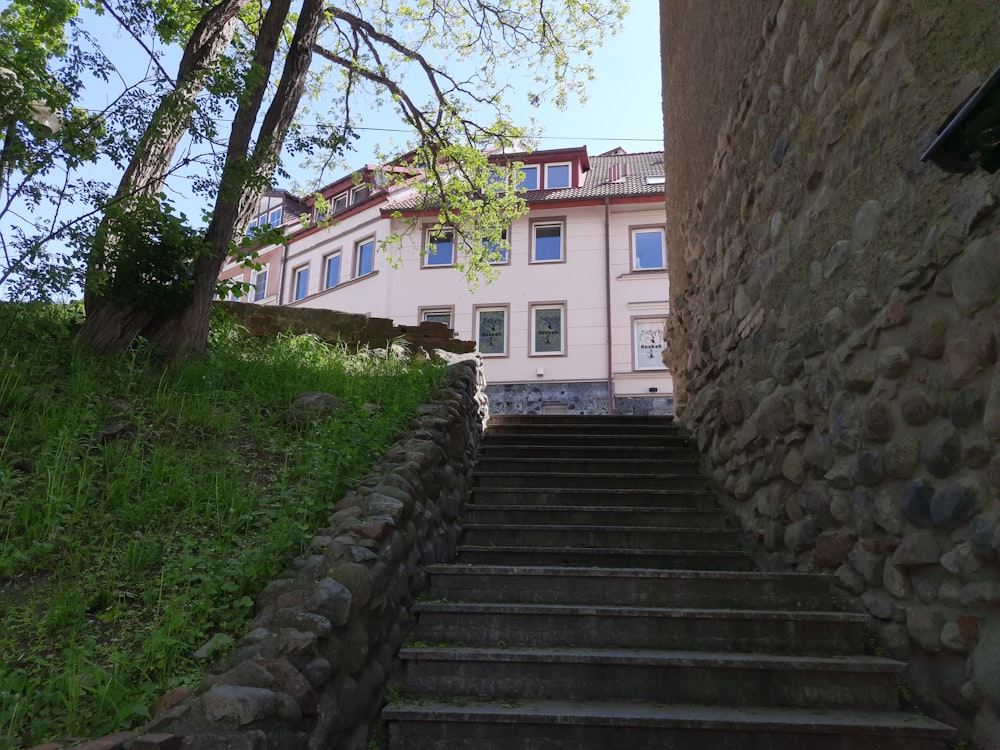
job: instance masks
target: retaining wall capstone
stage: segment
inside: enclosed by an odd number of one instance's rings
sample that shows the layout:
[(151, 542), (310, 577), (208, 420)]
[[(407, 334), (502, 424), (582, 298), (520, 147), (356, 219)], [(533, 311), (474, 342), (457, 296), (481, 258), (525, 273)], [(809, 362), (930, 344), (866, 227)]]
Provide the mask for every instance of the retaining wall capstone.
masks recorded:
[[(1000, 318), (1000, 177), (980, 171), (952, 176), (919, 159), (947, 114), (1000, 64), (1000, 5), (899, 0), (786, 0), (702, 4), (694, 0), (664, 0), (665, 99), (672, 312), (668, 332), (679, 419), (693, 431), (720, 496), (757, 538), (765, 566), (829, 571), (874, 617), (877, 647), (907, 662), (907, 693), (926, 710), (961, 728), (978, 748), (1000, 748), (1000, 372), (996, 361)], [(717, 37), (712, 45), (699, 44), (708, 29)], [(702, 89), (702, 99), (678, 95)]]

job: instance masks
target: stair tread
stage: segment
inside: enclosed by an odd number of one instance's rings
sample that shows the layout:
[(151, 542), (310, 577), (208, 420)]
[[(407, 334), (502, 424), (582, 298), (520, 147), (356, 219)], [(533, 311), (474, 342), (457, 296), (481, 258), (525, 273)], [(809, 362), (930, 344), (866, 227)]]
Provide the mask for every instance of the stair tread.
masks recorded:
[(953, 728), (922, 715), (896, 711), (872, 711), (754, 706), (734, 707), (692, 704), (661, 704), (620, 701), (569, 701), (537, 699), (481, 701), (460, 696), (449, 699), (424, 699), (418, 703), (386, 706), (383, 714), (385, 718), (399, 720), (447, 721), (464, 719), (504, 723), (587, 724), (609, 726), (687, 727), (708, 729), (726, 728), (777, 732), (803, 730), (818, 733), (833, 733), (854, 730), (875, 734), (910, 734), (923, 737), (931, 735), (945, 739), (958, 736)]
[(532, 511), (546, 514), (563, 511), (586, 511), (591, 512), (602, 511), (611, 514), (618, 514), (627, 512), (688, 514), (693, 513), (720, 515), (728, 516), (728, 512), (720, 508), (688, 508), (672, 506), (655, 507), (643, 506), (616, 506), (612, 507), (601, 505), (552, 505), (544, 506), (525, 504), (505, 504), (471, 503), (466, 506), (466, 510), (516, 511), (521, 512)]
[(455, 563), (427, 565), (426, 570), (431, 573), (465, 575), (479, 575), (483, 574), (502, 575), (536, 575), (548, 577), (559, 575), (578, 577), (653, 578), (682, 578), (747, 581), (760, 580), (783, 581), (803, 581), (831, 584), (836, 580), (834, 576), (826, 574), (790, 572), (746, 571), (694, 571), (682, 569), (673, 570), (654, 568), (584, 568), (565, 566), (556, 566), (478, 565)]
[(473, 522), (463, 525), (464, 530), (508, 530), (512, 531), (531, 530), (544, 530), (553, 532), (568, 531), (594, 531), (670, 533), (682, 533), (694, 535), (741, 535), (734, 529), (716, 529), (685, 526), (677, 527), (639, 526), (631, 525), (563, 524), (551, 524), (547, 523), (537, 524), (478, 523)]
[(750, 617), (762, 620), (782, 620), (866, 623), (870, 618), (863, 613), (822, 610), (744, 609), (730, 608), (677, 607), (615, 606), (601, 606), (574, 604), (530, 604), (495, 602), (417, 602), (414, 606), (415, 612), (446, 612), (463, 613), (482, 612), (493, 613), (603, 615), (672, 618), (698, 617), (706, 619), (736, 619)]
[(718, 556), (746, 558), (746, 553), (738, 550), (667, 549), (619, 548), (596, 547), (592, 548), (576, 547), (554, 547), (503, 545), (459, 545), (457, 549), (458, 553), (467, 552), (530, 552), (534, 554), (549, 552), (555, 553), (576, 552), (591, 554), (619, 554), (640, 556), (645, 555), (663, 555), (674, 554), (707, 557)]
[(826, 657), (822, 656), (743, 653), (682, 650), (667, 650), (624, 648), (576, 648), (554, 647), (530, 648), (499, 648), (464, 646), (432, 647), (403, 647), (399, 653), (401, 658), (412, 661), (471, 661), (495, 663), (506, 662), (536, 663), (611, 664), (643, 666), (721, 668), (727, 667), (756, 669), (779, 668), (791, 671), (803, 671), (895, 673), (903, 669), (904, 663), (882, 657), (866, 655)]

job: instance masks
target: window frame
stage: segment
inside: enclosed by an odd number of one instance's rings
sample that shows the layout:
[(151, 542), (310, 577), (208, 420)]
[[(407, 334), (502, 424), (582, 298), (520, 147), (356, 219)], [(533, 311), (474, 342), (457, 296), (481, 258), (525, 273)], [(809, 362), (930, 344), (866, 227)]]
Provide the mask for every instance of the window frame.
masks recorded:
[[(529, 306), (528, 349), (529, 357), (543, 357), (566, 356), (568, 349), (567, 322), (567, 301), (533, 302)], [(540, 310), (560, 310), (560, 342), (558, 351), (538, 351), (536, 347), (536, 315)]]
[[(280, 227), (283, 219), (283, 208), (280, 206), (269, 211), (267, 215), (268, 222), (272, 228)], [(275, 218), (276, 213), (277, 217)]]
[[(308, 290), (309, 286), (309, 272), (310, 268), (309, 263), (293, 268), (292, 279), (292, 302), (299, 301), (309, 296)], [(300, 280), (304, 275), (305, 287), (302, 294), (300, 296)]]
[(371, 190), (371, 186), (367, 184), (363, 184), (351, 187), (349, 199), (349, 205), (353, 206), (365, 200), (370, 196)]
[[(518, 183), (517, 186), (518, 190), (536, 190), (540, 189), (541, 171), (538, 164), (523, 164), (519, 169), (521, 173), (525, 175)], [(531, 188), (525, 184), (527, 181), (527, 171), (532, 171), (534, 175), (534, 184)]]
[(509, 229), (504, 229), (502, 233), (502, 239), (507, 243), (507, 247), (502, 250), (502, 255), (501, 259), (495, 261), (489, 260), (488, 255), (490, 250), (485, 239), (483, 241), (483, 245), (486, 250), (487, 256), (487, 263), (492, 266), (510, 265), (511, 260), (512, 249), (510, 246), (510, 233)]
[[(630, 227), (630, 265), (632, 273), (665, 272), (667, 268), (666, 235), (665, 228), (663, 225), (653, 225), (649, 226), (640, 226)], [(637, 235), (642, 234), (653, 234), (654, 232), (660, 235), (660, 248), (662, 265), (653, 267), (640, 267), (639, 264)]]
[[(572, 162), (556, 162), (554, 163), (546, 163), (544, 171), (545, 176), (544, 189), (567, 189), (573, 187), (573, 167)], [(567, 174), (566, 178), (567, 184), (555, 186), (551, 185), (550, 176), (550, 169), (565, 167)]]
[[(352, 267), (354, 274), (354, 278), (361, 278), (375, 273), (375, 250), (376, 241), (374, 236), (358, 240), (354, 243), (354, 257)], [(371, 243), (371, 268), (366, 272), (362, 273), (363, 247)]]
[[(323, 256), (323, 289), (326, 290), (336, 287), (341, 283), (340, 278), (343, 266), (343, 251), (339, 248)], [(330, 283), (330, 261), (337, 257), (337, 277), (333, 284)]]
[(435, 314), (443, 314), (448, 316), (449, 320), (446, 324), (449, 329), (454, 330), (455, 314), (455, 310), (454, 306), (429, 306), (418, 308), (418, 323), (429, 322), (443, 322), (441, 321), (428, 321), (427, 316)]
[[(667, 319), (665, 315), (642, 315), (631, 317), (632, 359), (632, 367), (634, 372), (666, 372), (670, 369), (662, 361), (662, 356), (657, 360), (660, 364), (653, 366), (641, 366), (640, 361), (640, 339), (639, 328), (641, 324), (655, 323), (659, 324), (659, 330), (662, 338)], [(663, 337), (661, 351), (666, 351), (667, 343)]]
[[(483, 304), (473, 306), (473, 338), (482, 357), (487, 358), (505, 358), (510, 356), (509, 346), (510, 330), (510, 304)], [(502, 347), (502, 352), (483, 352), (480, 346), (481, 336), (480, 332), (481, 316), (483, 312), (501, 312), (503, 316)]]
[[(423, 251), (421, 255), (421, 268), (443, 268), (454, 267), (456, 260), (457, 245), (456, 240), (456, 233), (453, 227), (446, 227), (435, 229), (431, 225), (424, 228), (424, 240)], [(447, 262), (432, 262), (432, 259), (437, 257), (438, 253), (430, 250), (433, 236), (449, 235), (450, 239), (451, 251), (450, 256)]]
[[(567, 254), (566, 241), (566, 229), (567, 223), (564, 217), (549, 217), (535, 219), (530, 221), (530, 264), (539, 264), (565, 263)], [(560, 230), (560, 256), (555, 259), (537, 259), (537, 232), (539, 228), (548, 226), (558, 226)]]
[[(269, 264), (263, 264), (259, 270), (254, 271), (252, 281), (254, 289), (252, 295), (250, 295), (252, 302), (259, 302), (267, 298), (267, 285), (269, 273)], [(261, 287), (260, 280), (263, 275), (263, 290)]]
[(349, 207), (350, 203), (349, 191), (345, 191), (334, 196), (330, 202), (330, 209), (332, 214), (341, 213)]

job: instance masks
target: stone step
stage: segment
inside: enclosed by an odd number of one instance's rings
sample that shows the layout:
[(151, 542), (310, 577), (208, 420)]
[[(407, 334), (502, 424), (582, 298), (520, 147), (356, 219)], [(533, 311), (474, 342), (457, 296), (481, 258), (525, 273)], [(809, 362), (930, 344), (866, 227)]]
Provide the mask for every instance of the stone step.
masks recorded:
[(666, 475), (671, 476), (699, 474), (699, 466), (696, 457), (686, 457), (666, 460), (660, 457), (641, 458), (611, 457), (596, 455), (589, 457), (570, 455), (563, 457), (542, 457), (528, 456), (515, 458), (496, 456), (491, 452), (483, 454), (476, 466), (477, 474), (513, 473), (524, 474), (550, 472), (562, 475), (596, 474), (619, 475)]
[(573, 446), (557, 445), (534, 446), (525, 444), (515, 439), (502, 442), (496, 441), (485, 444), (481, 454), (481, 460), (524, 458), (539, 461), (566, 459), (608, 461), (646, 460), (669, 462), (687, 462), (696, 463), (697, 459), (690, 446), (667, 447), (639, 444), (630, 446), (610, 445)]
[(416, 604), (417, 623), (413, 638), (423, 643), (494, 647), (501, 643), (509, 647), (641, 648), (722, 651), (753, 653), (848, 655), (863, 652), (865, 628), (871, 622), (865, 614), (841, 612), (661, 607), (597, 606), (589, 605), (441, 602), (421, 601)]
[(566, 490), (575, 488), (624, 490), (633, 489), (650, 489), (669, 488), (674, 490), (685, 489), (703, 490), (709, 486), (703, 475), (688, 472), (678, 473), (644, 474), (583, 472), (567, 473), (554, 470), (526, 472), (476, 470), (476, 486), (485, 487), (536, 488), (558, 488)]
[(632, 700), (692, 703), (837, 708), (863, 707), (888, 710), (899, 706), (896, 679), (904, 664), (876, 656), (842, 656), (836, 658), (694, 651), (667, 651), (647, 649), (499, 648), (401, 648), (400, 657), (405, 663), (405, 689), (408, 693), (470, 695), (480, 699), (525, 698), (576, 700)]
[(580, 446), (649, 446), (661, 449), (672, 448), (682, 448), (693, 451), (693, 445), (688, 438), (679, 434), (667, 434), (658, 429), (617, 434), (613, 432), (594, 432), (582, 430), (548, 431), (509, 429), (488, 432), (484, 438), (483, 449), (489, 451), (496, 445), (504, 445), (517, 444), (537, 447), (543, 450), (548, 446), (561, 446), (565, 445)]
[(611, 507), (657, 507), (714, 509), (718, 507), (710, 492), (691, 489), (669, 489), (659, 488), (622, 490), (593, 488), (530, 488), (472, 487), (472, 502), (479, 504), (510, 504), (517, 505), (564, 506), (577, 505), (589, 507), (600, 505)]
[(472, 566), (474, 565), (431, 565), (426, 569), (430, 578), (427, 599), (455, 602), (495, 602), (533, 604), (600, 604), (604, 606), (638, 606), (689, 608), (822, 610), (837, 611), (846, 608), (846, 601), (834, 595), (830, 576), (798, 573), (734, 572), (556, 567)]
[(627, 568), (649, 568), (661, 570), (750, 570), (753, 564), (747, 554), (737, 551), (672, 550), (651, 550), (634, 548), (606, 549), (584, 549), (543, 547), (481, 546), (460, 544), (457, 549), (457, 563), (474, 565), (504, 565), (533, 566), (542, 565)]
[(511, 547), (582, 548), (586, 549), (636, 546), (651, 550), (738, 550), (742, 548), (741, 536), (732, 530), (638, 526), (590, 526), (546, 524), (542, 525), (517, 525), (465, 523), (461, 543), (471, 546), (497, 545)]
[(382, 716), (391, 721), (390, 750), (550, 750), (556, 748), (579, 750), (710, 750), (942, 750), (958, 736), (950, 727), (912, 713), (859, 710), (844, 711), (753, 706), (735, 707), (614, 701), (598, 702), (520, 699), (495, 701), (475, 701), (466, 696), (422, 697), (419, 702), (389, 704)]
[(491, 505), (474, 503), (466, 506), (465, 520), (470, 523), (539, 525), (543, 523), (583, 525), (609, 525), (613, 522), (627, 526), (640, 525), (655, 527), (698, 526), (708, 529), (726, 529), (729, 516), (724, 510), (673, 508), (663, 508), (584, 506)]
[(606, 427), (613, 426), (619, 429), (627, 429), (637, 425), (650, 425), (663, 429), (678, 429), (672, 417), (653, 415), (540, 415), (511, 414), (498, 415), (490, 415), (487, 425), (488, 429), (521, 425), (542, 426), (569, 425), (582, 428), (596, 426)]

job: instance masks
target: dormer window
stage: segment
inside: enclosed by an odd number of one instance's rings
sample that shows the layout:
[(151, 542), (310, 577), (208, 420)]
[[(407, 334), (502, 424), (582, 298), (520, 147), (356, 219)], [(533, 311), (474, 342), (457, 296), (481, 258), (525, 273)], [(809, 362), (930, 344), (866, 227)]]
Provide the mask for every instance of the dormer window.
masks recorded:
[(539, 169), (537, 165), (526, 165), (521, 167), (522, 179), (518, 186), (519, 188), (527, 190), (537, 190), (539, 186)]
[(345, 210), (348, 206), (348, 193), (345, 192), (334, 197), (332, 204), (332, 212), (337, 213)]
[(561, 163), (557, 164), (547, 164), (545, 168), (545, 189), (554, 189), (567, 188), (571, 187), (571, 165), (568, 163)]

